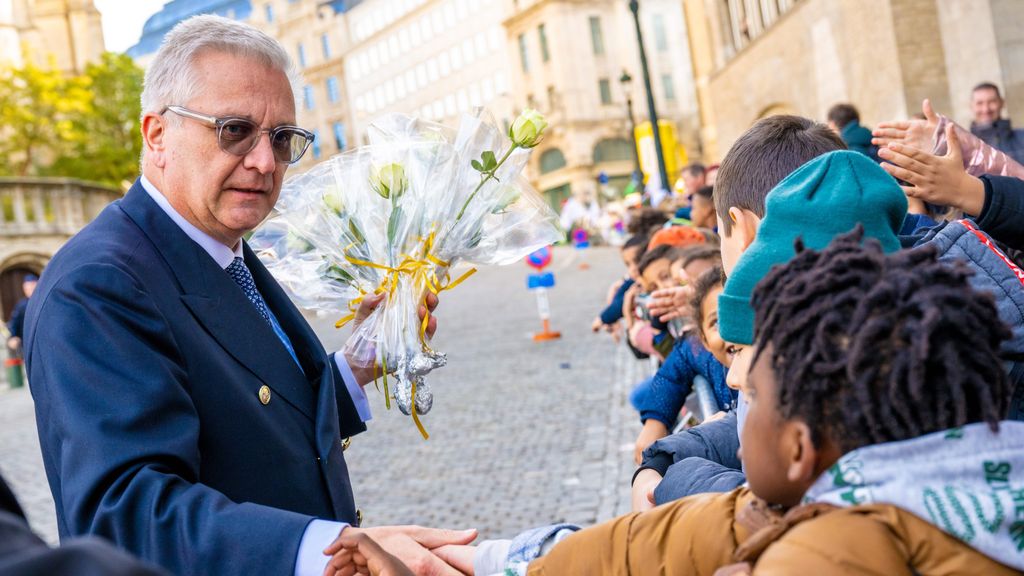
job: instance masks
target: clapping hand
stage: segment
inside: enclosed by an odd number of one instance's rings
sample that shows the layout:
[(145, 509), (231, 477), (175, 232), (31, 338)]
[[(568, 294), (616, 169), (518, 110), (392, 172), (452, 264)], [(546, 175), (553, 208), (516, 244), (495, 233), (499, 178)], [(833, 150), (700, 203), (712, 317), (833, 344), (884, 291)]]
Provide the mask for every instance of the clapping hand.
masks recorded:
[(345, 528), (339, 537), (323, 552), (331, 557), (324, 572), (325, 576), (352, 576), (356, 574), (370, 574), (376, 576), (405, 576), (412, 574), (419, 576), (462, 576), (463, 573), (453, 568), (431, 551), (443, 546), (467, 544), (477, 538), (476, 530), (457, 531), (427, 528), (418, 526), (388, 526), (361, 529), (352, 527)]
[(899, 144), (919, 150), (929, 152), (933, 149), (935, 133), (939, 123), (940, 118), (931, 105), (930, 100), (926, 99), (922, 103), (922, 112), (926, 119), (915, 119), (903, 121), (893, 121), (880, 123), (873, 131), (872, 143), (880, 148), (884, 148), (893, 143)]
[(887, 147), (879, 150), (879, 156), (886, 161), (881, 166), (893, 177), (908, 184), (901, 187), (909, 198), (937, 205), (955, 207), (972, 216), (978, 216), (984, 207), (985, 195), (984, 184), (978, 179), (968, 174), (964, 168), (961, 149), (954, 125), (950, 122), (945, 129), (948, 148), (946, 155), (940, 156), (896, 142), (889, 143)]

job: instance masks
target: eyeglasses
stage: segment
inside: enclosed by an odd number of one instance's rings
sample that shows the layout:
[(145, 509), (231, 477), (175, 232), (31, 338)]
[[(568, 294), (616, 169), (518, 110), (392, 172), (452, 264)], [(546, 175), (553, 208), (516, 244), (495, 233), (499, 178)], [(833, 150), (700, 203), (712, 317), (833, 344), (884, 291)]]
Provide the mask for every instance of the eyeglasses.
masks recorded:
[(263, 133), (269, 134), (270, 143), (276, 160), (281, 163), (293, 164), (301, 158), (315, 137), (313, 133), (298, 127), (285, 125), (262, 130), (257, 123), (245, 118), (233, 117), (220, 118), (199, 113), (180, 106), (171, 105), (166, 107), (160, 114), (170, 111), (180, 116), (196, 120), (216, 129), (219, 149), (234, 155), (243, 156), (255, 149)]

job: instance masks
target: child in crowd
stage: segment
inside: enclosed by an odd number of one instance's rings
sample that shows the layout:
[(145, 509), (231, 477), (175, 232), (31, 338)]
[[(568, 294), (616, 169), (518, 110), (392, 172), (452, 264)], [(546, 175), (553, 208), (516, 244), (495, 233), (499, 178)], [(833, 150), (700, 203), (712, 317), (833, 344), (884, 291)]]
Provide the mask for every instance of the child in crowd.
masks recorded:
[(638, 263), (639, 280), (625, 296), (623, 313), (627, 320), (628, 338), (633, 347), (647, 354), (656, 356), (663, 360), (671, 350), (675, 340), (669, 329), (668, 323), (653, 317), (647, 312), (646, 303), (650, 293), (660, 288), (669, 288), (676, 285), (670, 271), (673, 261), (680, 257), (680, 251), (669, 243), (650, 247)]
[[(693, 379), (698, 376), (703, 377), (711, 386), (715, 404), (720, 412), (730, 411), (736, 395), (728, 390), (725, 381), (725, 368), (721, 360), (724, 353), (716, 354), (705, 347), (698, 327), (696, 337), (679, 339), (649, 384), (638, 386), (629, 399), (639, 413), (643, 427), (635, 445), (634, 458), (637, 464), (641, 464), (641, 455), (653, 442), (668, 435), (678, 417), (687, 397), (693, 389)], [(701, 251), (690, 256), (702, 256), (700, 260), (695, 259), (690, 262), (688, 268), (695, 271), (699, 265), (709, 273), (714, 270), (721, 276), (717, 252)], [(698, 297), (693, 302), (701, 302)], [(700, 324), (694, 317), (695, 324)], [(696, 312), (691, 304), (690, 309)]]
[(630, 514), (582, 531), (562, 524), (525, 532), (512, 541), (486, 541), (477, 548), (447, 547), (435, 551), (458, 566), (472, 566), (477, 575), (631, 574), (708, 575), (740, 560), (755, 574), (1015, 574), (1024, 568), (1019, 546), (1022, 523), (1012, 511), (1019, 508), (1024, 456), (1018, 447), (1024, 423), (1003, 420), (1009, 386), (1001, 364), (1000, 343), (1009, 336), (991, 297), (971, 289), (966, 269), (939, 262), (934, 248), (884, 255), (880, 244), (858, 231), (841, 237), (820, 253), (800, 248), (795, 258), (770, 272), (754, 293), (757, 326), (752, 369), (742, 386), (750, 401), (743, 456), (750, 478), (750, 488), (683, 499), (641, 514)]
[(693, 226), (699, 228), (715, 229), (717, 225), (717, 217), (713, 200), (713, 186), (704, 186), (696, 191), (693, 196), (690, 215), (690, 220)]
[(638, 263), (645, 252), (649, 239), (646, 235), (634, 235), (625, 242), (621, 249), (621, 257), (627, 272), (625, 276), (618, 284), (614, 286), (607, 306), (592, 323), (592, 331), (597, 332), (603, 329), (609, 332), (617, 339), (619, 323), (622, 319), (624, 299), (627, 292), (639, 278)]
[[(633, 483), (633, 511), (642, 511), (653, 507), (652, 491), (657, 487), (671, 495), (686, 488), (671, 487), (671, 482), (662, 484), (662, 480), (671, 465), (675, 463), (674, 454), (679, 453), (693, 454), (704, 448), (719, 451), (710, 460), (730, 462), (737, 471), (740, 466), (736, 453), (739, 447), (738, 441), (733, 441), (731, 434), (725, 434), (722, 439), (698, 438), (709, 429), (701, 426), (668, 436), (668, 427), (662, 428), (666, 415), (678, 410), (691, 388), (691, 383), (696, 375), (702, 376), (711, 383), (721, 413), (715, 416), (735, 420), (735, 413), (732, 409), (737, 393), (725, 384), (725, 370), (729, 367), (731, 349), (719, 336), (717, 302), (723, 287), (724, 278), (721, 266), (715, 266), (701, 275), (693, 285), (693, 298), (691, 305), (698, 342), (687, 342), (681, 345), (699, 352), (696, 357), (680, 353), (678, 362), (667, 362), (658, 373), (659, 383), (661, 377), (675, 385), (658, 388), (674, 392), (666, 398), (651, 396), (647, 400), (651, 405), (638, 406), (645, 425), (637, 442), (637, 449), (644, 454), (643, 464), (636, 472)], [(661, 400), (661, 407), (650, 400)]]

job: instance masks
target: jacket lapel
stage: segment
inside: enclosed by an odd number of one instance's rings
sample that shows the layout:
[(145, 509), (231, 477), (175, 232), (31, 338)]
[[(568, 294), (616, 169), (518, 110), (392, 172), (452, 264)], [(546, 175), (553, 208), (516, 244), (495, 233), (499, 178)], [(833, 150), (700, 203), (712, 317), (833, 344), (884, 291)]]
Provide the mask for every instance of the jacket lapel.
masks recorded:
[(122, 208), (148, 237), (176, 277), (182, 289), (182, 301), (198, 321), (225, 351), (295, 408), (313, 421), (315, 399), (310, 385), (272, 329), (227, 273), (198, 245), (187, 236), (162, 210), (137, 181), (120, 202)]
[(245, 244), (244, 248), (246, 264), (252, 273), (257, 286), (268, 305), (274, 312), (285, 331), (291, 340), (308, 379), (318, 394), (316, 413), (316, 431), (318, 451), (324, 461), (328, 460), (332, 450), (341, 439), (337, 435), (339, 416), (336, 397), (336, 386), (344, 386), (341, 382), (335, 383), (333, 376), (334, 371), (327, 363), (332, 361), (327, 355), (319, 339), (283, 290), (249, 247)]

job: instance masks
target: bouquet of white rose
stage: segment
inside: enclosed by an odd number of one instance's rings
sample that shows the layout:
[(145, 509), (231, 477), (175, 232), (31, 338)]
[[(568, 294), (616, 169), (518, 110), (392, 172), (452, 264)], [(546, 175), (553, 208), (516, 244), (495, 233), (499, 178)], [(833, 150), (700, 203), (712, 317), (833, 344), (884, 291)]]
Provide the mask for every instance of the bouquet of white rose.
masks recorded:
[[(343, 314), (339, 328), (353, 318), (356, 307), (367, 295), (386, 293), (388, 298), (356, 329), (344, 348), (346, 356), (358, 366), (380, 368), (388, 408), (393, 396), (401, 411), (412, 417), (426, 439), (427, 435), (417, 415), (429, 412), (433, 397), (424, 375), (446, 363), (446, 356), (430, 347), (426, 333), (428, 318), (418, 319), (418, 310), (428, 295), (453, 288), (476, 270), (470, 269), (453, 277), (452, 269), (462, 262), (471, 265), (508, 264), (562, 238), (556, 215), (521, 175), (531, 149), (537, 144), (547, 123), (539, 113), (526, 109), (505, 134), (483, 118), (464, 116), (457, 131), (403, 115), (388, 115), (369, 126), (370, 145), (336, 156), (285, 182), (274, 213), (248, 241), (299, 306), (321, 312)], [(388, 374), (398, 381), (389, 387)]]

